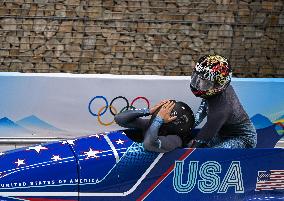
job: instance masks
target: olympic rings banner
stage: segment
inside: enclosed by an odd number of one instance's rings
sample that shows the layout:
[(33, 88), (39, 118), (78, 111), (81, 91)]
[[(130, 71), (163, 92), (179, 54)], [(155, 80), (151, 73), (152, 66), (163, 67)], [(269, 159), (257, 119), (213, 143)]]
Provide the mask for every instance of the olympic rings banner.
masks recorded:
[[(0, 104), (0, 137), (74, 137), (96, 133), (121, 129), (114, 121), (114, 115), (125, 110), (133, 108), (148, 108), (164, 99), (173, 99), (185, 102), (196, 112), (200, 103), (201, 99), (196, 97), (191, 93), (189, 85), (190, 81), (190, 77), (186, 76), (142, 76), (131, 75), (127, 76), (117, 75), (84, 75), (62, 74), (32, 74), (10, 73), (0, 73), (0, 91), (1, 95)], [(263, 129), (268, 127), (274, 125), (278, 135), (282, 138), (283, 132), (284, 116), (284, 79), (280, 78), (272, 79), (240, 79), (234, 78), (232, 84), (241, 102), (255, 125), (257, 129)]]
[[(122, 96), (118, 96), (112, 99), (109, 103), (106, 97), (102, 96), (94, 96), (96, 97), (92, 98), (90, 102), (89, 101), (88, 109), (90, 113), (91, 114), (95, 117), (97, 117), (98, 123), (101, 125), (105, 126), (109, 126), (115, 123), (114, 120), (110, 121), (111, 122), (106, 123), (101, 120), (103, 115), (107, 112), (108, 108), (109, 110), (109, 111), (113, 117), (117, 114), (126, 110), (133, 109), (138, 109), (138, 108), (134, 106), (134, 103), (140, 99), (144, 101), (145, 102), (145, 106), (142, 108), (150, 108), (150, 104), (149, 100), (145, 97), (141, 96), (135, 97), (131, 102), (131, 104), (129, 104), (129, 100), (126, 97)], [(121, 109), (119, 110), (115, 108), (118, 108), (114, 106), (115, 101), (118, 101), (119, 99), (123, 100), (125, 102), (125, 106)], [(100, 99), (103, 100), (105, 102), (105, 106), (101, 107), (101, 108), (93, 106), (93, 102)], [(92, 108), (98, 108), (98, 113), (94, 112)]]

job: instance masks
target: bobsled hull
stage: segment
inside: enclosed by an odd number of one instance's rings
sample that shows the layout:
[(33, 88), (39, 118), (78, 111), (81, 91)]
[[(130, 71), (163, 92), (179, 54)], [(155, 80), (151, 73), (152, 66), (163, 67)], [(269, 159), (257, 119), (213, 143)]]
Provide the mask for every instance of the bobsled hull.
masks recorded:
[(0, 200), (55, 201), (130, 200), (223, 200), (279, 200), (284, 199), (284, 149), (261, 149), (239, 150), (209, 149), (180, 149), (164, 154), (145, 151), (142, 144), (130, 140), (122, 130), (113, 132), (97, 134), (77, 139), (32, 146), (0, 154)]

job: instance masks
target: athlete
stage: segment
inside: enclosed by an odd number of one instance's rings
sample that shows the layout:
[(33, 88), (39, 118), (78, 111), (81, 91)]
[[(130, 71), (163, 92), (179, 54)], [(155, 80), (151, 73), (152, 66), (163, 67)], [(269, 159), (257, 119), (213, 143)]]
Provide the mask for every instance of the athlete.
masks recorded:
[[(115, 116), (115, 122), (122, 127), (131, 128), (126, 134), (132, 139), (137, 142), (142, 142), (145, 149), (149, 151), (162, 152), (168, 152), (173, 150), (179, 147), (184, 147), (194, 138), (191, 134), (191, 130), (194, 124), (194, 116), (192, 111), (188, 105), (182, 102), (170, 101), (171, 100), (162, 101), (150, 109), (132, 110), (128, 110), (120, 113)], [(146, 119), (142, 117), (151, 115), (151, 119)]]
[(207, 121), (195, 138), (193, 147), (204, 147), (227, 148), (252, 148), (256, 146), (256, 131), (253, 125), (241, 104), (233, 88), (230, 84), (232, 74), (232, 70), (228, 60), (222, 56), (218, 55), (208, 55), (201, 57), (194, 68), (191, 79), (190, 87), (194, 95), (202, 98), (200, 106), (195, 116), (195, 126), (199, 125), (207, 115)]

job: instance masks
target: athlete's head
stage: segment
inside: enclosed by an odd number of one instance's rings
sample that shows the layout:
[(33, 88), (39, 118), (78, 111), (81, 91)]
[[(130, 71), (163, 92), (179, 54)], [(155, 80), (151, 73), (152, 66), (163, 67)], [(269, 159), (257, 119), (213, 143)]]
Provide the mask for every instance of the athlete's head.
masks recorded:
[(232, 75), (232, 70), (228, 60), (224, 57), (219, 55), (205, 55), (199, 59), (193, 70), (190, 86), (192, 91), (194, 95), (198, 97), (207, 98), (220, 93), (225, 90), (230, 83)]
[[(191, 136), (191, 131), (194, 125), (195, 119), (194, 120), (194, 115), (191, 109), (186, 103), (182, 102), (177, 102), (173, 100), (170, 100), (175, 102), (174, 108), (173, 108), (171, 112), (171, 116), (176, 116), (177, 118), (169, 123), (165, 123), (160, 127), (158, 135), (161, 136), (170, 135), (170, 134), (174, 135), (178, 135), (189, 141), (190, 140), (195, 136)], [(150, 121), (150, 125), (151, 124), (157, 115), (160, 109), (160, 107), (152, 116)]]

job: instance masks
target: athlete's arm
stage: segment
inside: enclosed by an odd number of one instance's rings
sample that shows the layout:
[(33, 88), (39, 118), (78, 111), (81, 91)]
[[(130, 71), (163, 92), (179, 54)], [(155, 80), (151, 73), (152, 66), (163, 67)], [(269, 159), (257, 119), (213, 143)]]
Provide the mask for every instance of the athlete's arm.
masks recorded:
[(219, 131), (226, 121), (228, 117), (229, 113), (225, 111), (218, 111), (210, 113), (208, 115), (206, 124), (205, 124), (197, 135), (196, 140), (198, 140), (202, 141), (206, 143), (210, 141), (214, 136), (216, 136)]
[(117, 124), (122, 127), (131, 128), (143, 129), (143, 130), (147, 128), (149, 121), (148, 119), (143, 119), (139, 117), (141, 117), (150, 115), (149, 109), (140, 109), (138, 110), (128, 110), (115, 115), (114, 119)]
[(162, 152), (168, 152), (173, 150), (177, 148), (182, 146), (182, 141), (180, 137), (176, 135), (158, 136), (158, 133), (159, 129), (163, 123), (163, 119), (161, 117), (157, 116), (153, 121), (150, 127), (146, 131), (143, 143), (144, 148), (149, 151)]
[(195, 120), (194, 127), (198, 126), (203, 120), (207, 115), (208, 113), (208, 105), (206, 100), (204, 99), (203, 98), (196, 114), (195, 115)]
[(146, 109), (132, 110), (128, 110), (120, 113), (115, 116), (115, 122), (119, 125), (123, 127), (129, 128), (133, 128), (145, 130), (147, 129), (149, 123), (149, 119), (143, 119), (139, 117), (148, 116), (152, 114), (164, 104), (168, 102), (168, 100), (163, 100), (149, 109), (145, 108)]

